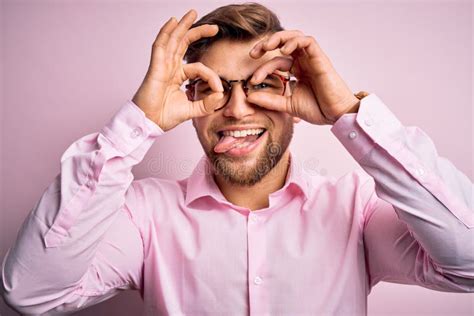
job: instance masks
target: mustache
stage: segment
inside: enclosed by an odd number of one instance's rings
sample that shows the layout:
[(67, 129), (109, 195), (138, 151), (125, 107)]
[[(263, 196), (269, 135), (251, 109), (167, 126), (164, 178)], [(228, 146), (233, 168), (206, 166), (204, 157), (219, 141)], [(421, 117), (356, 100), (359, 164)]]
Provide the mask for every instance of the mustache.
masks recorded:
[(264, 122), (258, 122), (253, 120), (251, 121), (243, 121), (235, 119), (230, 119), (223, 122), (217, 123), (211, 123), (208, 130), (216, 132), (218, 130), (232, 126), (238, 125), (239, 126), (262, 126), (262, 128), (264, 128), (268, 130), (268, 124)]

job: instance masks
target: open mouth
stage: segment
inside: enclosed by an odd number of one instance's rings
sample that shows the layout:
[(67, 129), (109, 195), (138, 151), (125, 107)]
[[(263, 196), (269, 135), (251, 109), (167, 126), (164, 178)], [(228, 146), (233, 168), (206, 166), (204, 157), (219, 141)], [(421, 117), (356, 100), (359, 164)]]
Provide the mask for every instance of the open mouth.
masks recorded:
[(232, 156), (240, 156), (248, 153), (254, 149), (260, 142), (263, 136), (267, 134), (267, 130), (263, 128), (254, 128), (256, 129), (236, 130), (230, 130), (222, 131), (218, 132), (219, 140), (217, 144), (215, 145), (214, 150), (217, 153), (223, 153), (228, 154)]

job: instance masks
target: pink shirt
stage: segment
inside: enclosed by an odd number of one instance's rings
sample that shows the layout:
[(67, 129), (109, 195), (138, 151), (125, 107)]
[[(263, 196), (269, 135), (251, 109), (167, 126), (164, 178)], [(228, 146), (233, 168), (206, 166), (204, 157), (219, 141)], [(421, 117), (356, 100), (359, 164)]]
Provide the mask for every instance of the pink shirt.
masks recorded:
[(205, 155), (189, 178), (175, 181), (152, 178), (134, 181), (132, 171), (163, 131), (129, 100), (99, 132), (87, 135), (74, 142), (61, 157), (61, 172), (46, 190), (25, 221), (14, 244), (10, 249), (2, 266), (4, 297), (8, 303), (23, 313), (61, 312), (80, 309), (104, 300), (125, 289), (138, 289), (144, 300), (144, 314), (153, 315), (366, 315), (367, 296), (374, 285), (381, 281), (414, 284), (439, 291), (474, 292), (474, 220), (472, 182), (446, 159), (439, 157), (429, 137), (420, 128), (403, 126), (376, 95), (372, 94), (362, 100), (359, 113), (343, 115), (330, 130), (366, 172), (358, 169), (337, 179), (305, 173), (294, 154), (284, 187), (269, 196), (269, 207), (252, 212), (227, 201), (214, 182)]

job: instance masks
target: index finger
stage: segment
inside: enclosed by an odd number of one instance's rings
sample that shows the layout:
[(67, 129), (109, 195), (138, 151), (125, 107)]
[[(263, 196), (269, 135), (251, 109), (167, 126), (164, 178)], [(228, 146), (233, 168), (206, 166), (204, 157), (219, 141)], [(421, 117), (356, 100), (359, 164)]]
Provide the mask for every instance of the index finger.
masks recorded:
[(294, 37), (303, 35), (302, 31), (294, 30), (286, 30), (280, 31), (272, 34), (267, 38), (265, 38), (256, 43), (252, 49), (249, 54), (252, 58), (257, 59), (264, 55), (268, 51), (274, 50), (285, 43), (285, 42)]
[(272, 59), (264, 63), (257, 68), (253, 74), (250, 83), (253, 84), (257, 84), (261, 81), (265, 79), (267, 75), (272, 74), (275, 70), (279, 70), (285, 72), (291, 70), (293, 63), (293, 59), (286, 57), (281, 56), (277, 56)]

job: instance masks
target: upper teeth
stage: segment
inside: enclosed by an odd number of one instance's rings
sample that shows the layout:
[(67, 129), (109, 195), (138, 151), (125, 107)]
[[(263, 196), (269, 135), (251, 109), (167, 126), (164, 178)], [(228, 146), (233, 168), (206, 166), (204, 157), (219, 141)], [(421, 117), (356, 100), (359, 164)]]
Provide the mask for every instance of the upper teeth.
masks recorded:
[(223, 131), (223, 135), (225, 136), (240, 137), (244, 137), (250, 135), (256, 135), (261, 133), (265, 130), (263, 128), (259, 128), (257, 129), (251, 129), (234, 131), (228, 130), (227, 131)]

